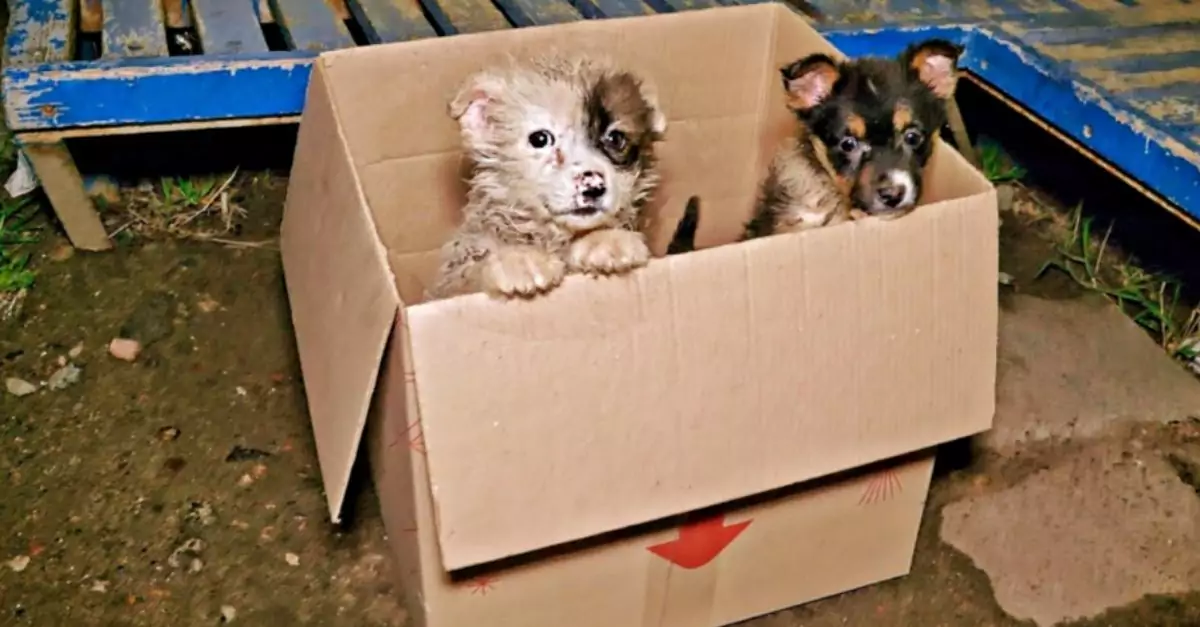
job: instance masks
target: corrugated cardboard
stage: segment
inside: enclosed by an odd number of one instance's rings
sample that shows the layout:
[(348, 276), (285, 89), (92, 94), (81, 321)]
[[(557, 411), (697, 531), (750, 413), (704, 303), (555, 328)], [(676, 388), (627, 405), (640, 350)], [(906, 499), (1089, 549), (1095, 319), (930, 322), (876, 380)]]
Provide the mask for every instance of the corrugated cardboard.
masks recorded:
[[(859, 222), (732, 245), (750, 211), (767, 159), (794, 127), (778, 85), (778, 67), (811, 51), (838, 54), (792, 11), (770, 4), (508, 31), (347, 50), (322, 55), (314, 68), (302, 121), (283, 225), (283, 261), (321, 469), (335, 522), (369, 414), (373, 425), (367, 437), (390, 539), (409, 575), (404, 583), (422, 623), (434, 626), (718, 625), (907, 572), (932, 462), (930, 446), (990, 428), (993, 413), (996, 335), (997, 217), (994, 189), (950, 147), (937, 146), (920, 210), (900, 220)], [(447, 98), (468, 75), (503, 54), (527, 55), (567, 47), (611, 53), (654, 80), (670, 124), (660, 153), (663, 184), (651, 209), (653, 250), (662, 254), (688, 197), (700, 196), (703, 212), (698, 253), (656, 259), (630, 276), (601, 280), (572, 276), (548, 296), (529, 302), (500, 302), (480, 294), (427, 303), (419, 301), (465, 201), (458, 128), (445, 112)]]

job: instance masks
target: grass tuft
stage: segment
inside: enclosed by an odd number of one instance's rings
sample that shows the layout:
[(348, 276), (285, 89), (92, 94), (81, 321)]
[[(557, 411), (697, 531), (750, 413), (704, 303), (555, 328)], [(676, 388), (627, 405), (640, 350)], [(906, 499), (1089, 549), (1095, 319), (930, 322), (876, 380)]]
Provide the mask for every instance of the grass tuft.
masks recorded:
[(1083, 215), (1081, 204), (1074, 207), (1071, 233), (1057, 247), (1057, 256), (1045, 262), (1037, 273), (1039, 277), (1051, 269), (1062, 271), (1078, 284), (1086, 289), (1103, 294), (1115, 302), (1123, 312), (1150, 333), (1171, 356), (1193, 364), (1200, 355), (1200, 307), (1183, 303), (1183, 285), (1172, 277), (1152, 273), (1109, 255), (1108, 264), (1104, 264), (1112, 228), (1111, 223), (1099, 240), (1093, 225), (1093, 217)]

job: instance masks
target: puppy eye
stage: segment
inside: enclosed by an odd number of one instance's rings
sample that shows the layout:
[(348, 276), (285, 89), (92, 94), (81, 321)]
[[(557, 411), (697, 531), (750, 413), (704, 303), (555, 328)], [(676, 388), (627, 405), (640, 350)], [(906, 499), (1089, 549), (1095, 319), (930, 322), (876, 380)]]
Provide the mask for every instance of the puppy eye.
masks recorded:
[(858, 144), (857, 140), (852, 137), (845, 137), (840, 140), (839, 146), (842, 151), (848, 153), (853, 151), (857, 148)]
[(920, 145), (924, 138), (921, 132), (914, 129), (910, 129), (904, 133), (903, 139), (906, 144), (911, 147), (916, 147)]
[(554, 137), (549, 131), (543, 130), (538, 130), (529, 135), (528, 140), (531, 146), (536, 149), (541, 149), (554, 144)]
[(627, 136), (622, 131), (614, 129), (608, 132), (605, 137), (606, 143), (613, 149), (619, 151), (623, 150), (625, 148), (627, 141)]

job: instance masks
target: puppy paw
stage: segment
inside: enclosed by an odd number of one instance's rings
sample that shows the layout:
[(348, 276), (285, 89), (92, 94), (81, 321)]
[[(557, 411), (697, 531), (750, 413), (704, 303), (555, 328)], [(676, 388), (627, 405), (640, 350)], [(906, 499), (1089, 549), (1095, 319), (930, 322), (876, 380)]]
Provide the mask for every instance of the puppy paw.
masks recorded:
[(859, 209), (855, 208), (850, 210), (849, 216), (852, 221), (856, 221), (865, 219), (871, 216), (867, 213)]
[(611, 274), (622, 273), (647, 264), (651, 256), (642, 234), (631, 231), (616, 229), (607, 229), (588, 234), (573, 243), (567, 255), (569, 267), (576, 271), (591, 274)]
[(548, 291), (561, 283), (565, 273), (565, 264), (561, 259), (534, 248), (503, 248), (491, 254), (482, 271), (482, 280), (485, 291), (495, 296), (508, 297), (531, 297)]

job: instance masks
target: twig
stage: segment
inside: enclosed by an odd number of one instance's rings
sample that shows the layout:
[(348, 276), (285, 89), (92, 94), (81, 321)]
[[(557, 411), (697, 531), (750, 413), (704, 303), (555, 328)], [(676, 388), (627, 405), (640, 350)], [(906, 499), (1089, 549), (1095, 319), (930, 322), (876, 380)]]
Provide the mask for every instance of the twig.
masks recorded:
[(1111, 222), (1102, 241), (1099, 248), (1095, 263), (1096, 271), (1098, 275), (1102, 270), (1102, 262), (1108, 241), (1114, 226), (1114, 222)]

